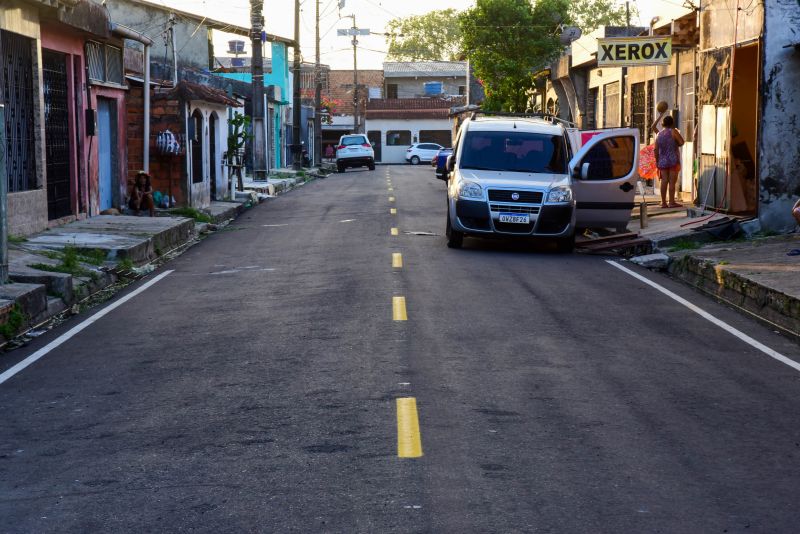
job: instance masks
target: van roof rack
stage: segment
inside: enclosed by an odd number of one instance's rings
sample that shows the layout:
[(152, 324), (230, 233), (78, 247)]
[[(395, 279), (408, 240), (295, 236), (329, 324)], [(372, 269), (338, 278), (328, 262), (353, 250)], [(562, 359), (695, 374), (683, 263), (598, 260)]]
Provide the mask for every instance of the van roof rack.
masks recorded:
[(562, 119), (552, 114), (536, 112), (520, 113), (482, 110), (479, 106), (465, 106), (461, 108), (454, 108), (450, 115), (453, 116), (469, 113), (471, 119), (475, 119), (480, 115), (490, 117), (529, 118), (538, 118), (547, 120), (554, 124), (558, 123), (566, 127), (573, 128), (578, 128), (575, 123)]

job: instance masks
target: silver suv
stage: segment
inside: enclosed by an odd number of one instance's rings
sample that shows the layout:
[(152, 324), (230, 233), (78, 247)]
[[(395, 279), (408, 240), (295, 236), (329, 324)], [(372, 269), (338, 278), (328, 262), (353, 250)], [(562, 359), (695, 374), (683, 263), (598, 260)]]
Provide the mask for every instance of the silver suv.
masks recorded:
[(573, 250), (577, 227), (609, 227), (623, 230), (629, 222), (634, 200), (638, 155), (638, 130), (625, 128), (580, 132), (549, 119), (478, 116), (465, 120), (459, 129), (444, 178), (448, 183), (447, 245), (452, 248), (460, 248), (465, 236), (547, 237), (555, 240), (561, 251)]
[(375, 170), (374, 151), (365, 134), (361, 134), (342, 135), (336, 150), (336, 163), (338, 172), (343, 173), (347, 167), (361, 167), (366, 166), (371, 170)]

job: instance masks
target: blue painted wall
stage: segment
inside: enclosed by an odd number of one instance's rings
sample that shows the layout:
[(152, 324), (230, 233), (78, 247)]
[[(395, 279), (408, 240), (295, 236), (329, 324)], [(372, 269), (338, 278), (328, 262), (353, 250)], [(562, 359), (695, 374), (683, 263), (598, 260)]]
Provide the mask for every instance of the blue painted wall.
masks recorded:
[[(275, 42), (271, 44), (271, 58), (272, 68), (270, 74), (264, 73), (264, 86), (272, 85), (280, 87), (282, 101), (291, 103), (292, 98), (291, 83), (288, 61), (288, 52), (285, 44)], [(281, 150), (282, 138), (284, 129), (282, 124), (283, 110), (284, 105), (275, 104), (275, 116), (272, 130), (275, 134), (272, 149), (275, 154), (275, 167), (283, 167), (286, 161)], [(252, 75), (248, 73), (221, 73), (220, 76), (245, 82), (252, 83)]]

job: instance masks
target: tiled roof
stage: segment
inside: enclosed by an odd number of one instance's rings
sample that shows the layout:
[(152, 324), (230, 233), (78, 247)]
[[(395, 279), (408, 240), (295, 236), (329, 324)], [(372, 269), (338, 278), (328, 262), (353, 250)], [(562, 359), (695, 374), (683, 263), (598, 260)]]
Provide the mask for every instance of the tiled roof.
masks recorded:
[(431, 98), (385, 99), (377, 99), (368, 101), (366, 115), (368, 119), (447, 119), (452, 107), (465, 105), (465, 97), (456, 97), (447, 99)]
[(457, 106), (464, 105), (465, 101), (465, 97), (456, 97), (452, 98), (414, 98), (392, 99), (374, 99), (367, 103), (367, 110), (423, 110), (444, 109), (448, 110), (452, 107)]
[(449, 109), (434, 109), (400, 110), (374, 110), (368, 109), (366, 113), (366, 118), (371, 120), (382, 119), (447, 119), (449, 116)]
[(419, 77), (466, 76), (467, 66), (466, 62), (424, 61), (416, 62), (387, 62), (383, 63), (384, 71), (385, 78), (400, 77)]

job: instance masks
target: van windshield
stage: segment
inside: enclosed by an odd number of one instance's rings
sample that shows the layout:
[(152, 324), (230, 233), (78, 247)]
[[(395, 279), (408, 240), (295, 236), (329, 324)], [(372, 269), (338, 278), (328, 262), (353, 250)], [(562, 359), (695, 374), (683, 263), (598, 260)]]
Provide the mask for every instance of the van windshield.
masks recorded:
[(566, 173), (566, 149), (563, 136), (514, 131), (468, 131), (464, 141), (459, 166), (464, 169), (535, 173)]

